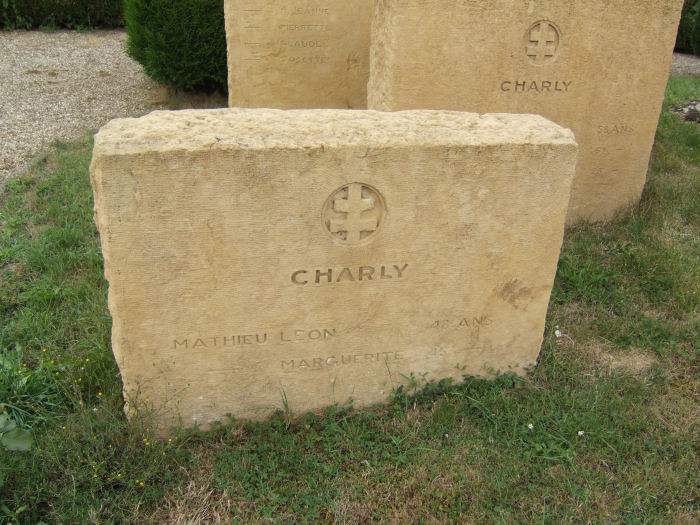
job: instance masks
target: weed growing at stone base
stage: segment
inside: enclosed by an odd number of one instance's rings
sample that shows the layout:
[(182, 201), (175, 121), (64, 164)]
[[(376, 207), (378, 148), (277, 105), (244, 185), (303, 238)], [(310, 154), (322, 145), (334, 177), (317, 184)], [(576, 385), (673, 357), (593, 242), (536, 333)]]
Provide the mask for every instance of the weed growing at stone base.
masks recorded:
[[(700, 129), (664, 111), (657, 137), (649, 183), (641, 205), (607, 225), (583, 224), (567, 232), (539, 365), (526, 379), (503, 374), (493, 382), (470, 377), (458, 385), (418, 377), (386, 406), (358, 411), (339, 406), (317, 415), (276, 414), (266, 423), (226, 422), (206, 433), (185, 432), (160, 440), (150, 431), (147, 416), (128, 426), (122, 412), (121, 384), (109, 345), (110, 324), (87, 173), (91, 143), (60, 145), (45, 162), (9, 184), (0, 201), (0, 400), (10, 417), (34, 433), (34, 448), (27, 454), (0, 449), (0, 520), (16, 523), (57, 522), (254, 522), (345, 523), (388, 522), (563, 523), (573, 521), (604, 523), (691, 523), (699, 521), (698, 435), (700, 251)], [(699, 96), (700, 80), (671, 79), (666, 106)]]

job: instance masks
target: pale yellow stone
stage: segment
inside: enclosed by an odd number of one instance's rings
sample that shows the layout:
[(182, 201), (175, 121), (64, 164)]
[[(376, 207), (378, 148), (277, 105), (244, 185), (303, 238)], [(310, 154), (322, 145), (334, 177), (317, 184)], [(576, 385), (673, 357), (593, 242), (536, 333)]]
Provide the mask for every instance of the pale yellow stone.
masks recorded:
[(442, 111), (374, 112), (370, 111), (225, 109), (209, 111), (155, 112), (143, 118), (114, 120), (96, 134), (91, 174), (113, 321), (112, 345), (132, 408), (143, 402), (154, 409), (160, 425), (210, 423), (227, 415), (258, 419), (286, 403), (295, 414), (354, 399), (356, 406), (382, 401), (411, 374), (430, 379), (512, 370), (519, 373), (536, 362), (561, 243), (577, 149), (572, 133), (536, 115), (483, 115)]
[(298, 0), (293, 2), (272, 0), (225, 0), (225, 9), (229, 78), (229, 105), (233, 107), (302, 108), (316, 108), (365, 109), (367, 102), (366, 90), (369, 73), (369, 45), (372, 9), (372, 0)]
[(568, 219), (569, 224), (581, 219), (606, 220), (640, 199), (646, 180), (650, 154), (667, 80), (682, 0), (583, 0), (501, 0), (446, 2), (435, 0), (376, 0), (368, 103), (371, 109), (392, 110), (430, 108), (490, 112), (536, 113), (572, 129), (581, 148)]

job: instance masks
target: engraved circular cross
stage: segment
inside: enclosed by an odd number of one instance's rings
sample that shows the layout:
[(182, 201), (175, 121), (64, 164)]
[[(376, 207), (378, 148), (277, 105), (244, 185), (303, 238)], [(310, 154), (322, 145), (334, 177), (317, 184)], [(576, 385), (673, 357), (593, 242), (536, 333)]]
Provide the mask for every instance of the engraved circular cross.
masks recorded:
[(323, 224), (331, 236), (341, 243), (350, 245), (362, 243), (377, 233), (385, 217), (386, 207), (382, 195), (374, 188), (366, 184), (355, 182), (346, 185), (333, 192), (324, 205), (323, 214)]
[(561, 38), (561, 33), (559, 29), (553, 22), (546, 20), (542, 20), (533, 24), (528, 30), (525, 37), (526, 54), (533, 64), (540, 65), (545, 64), (551, 60), (556, 56), (559, 49)]

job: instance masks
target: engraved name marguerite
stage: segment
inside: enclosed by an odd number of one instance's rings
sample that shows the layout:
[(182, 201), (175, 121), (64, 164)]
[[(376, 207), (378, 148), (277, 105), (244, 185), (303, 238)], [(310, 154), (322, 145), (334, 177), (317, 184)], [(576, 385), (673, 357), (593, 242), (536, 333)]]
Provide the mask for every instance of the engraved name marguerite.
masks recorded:
[(327, 200), (323, 210), (323, 222), (326, 229), (334, 238), (344, 244), (358, 244), (368, 239), (378, 232), (386, 213), (386, 209), (383, 197), (376, 189), (366, 184), (355, 182), (337, 189)]
[(532, 62), (538, 65), (545, 64), (554, 58), (559, 50), (561, 35), (560, 31), (556, 25), (552, 22), (547, 20), (541, 20), (532, 25), (528, 30), (526, 34), (526, 53)]

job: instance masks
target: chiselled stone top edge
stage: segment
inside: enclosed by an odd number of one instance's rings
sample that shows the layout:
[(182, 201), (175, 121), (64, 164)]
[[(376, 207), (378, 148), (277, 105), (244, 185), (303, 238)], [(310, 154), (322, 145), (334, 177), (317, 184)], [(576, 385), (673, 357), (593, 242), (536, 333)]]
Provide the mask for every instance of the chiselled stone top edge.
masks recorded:
[(155, 111), (143, 117), (113, 120), (100, 129), (95, 138), (95, 150), (120, 154), (137, 153), (143, 151), (167, 151), (204, 148), (241, 149), (342, 147), (365, 146), (377, 148), (419, 145), (426, 146), (486, 146), (502, 144), (547, 144), (576, 143), (572, 132), (538, 115), (516, 114), (483, 114), (437, 110), (417, 110), (390, 112), (347, 110), (291, 110), (230, 108), (212, 110)]

